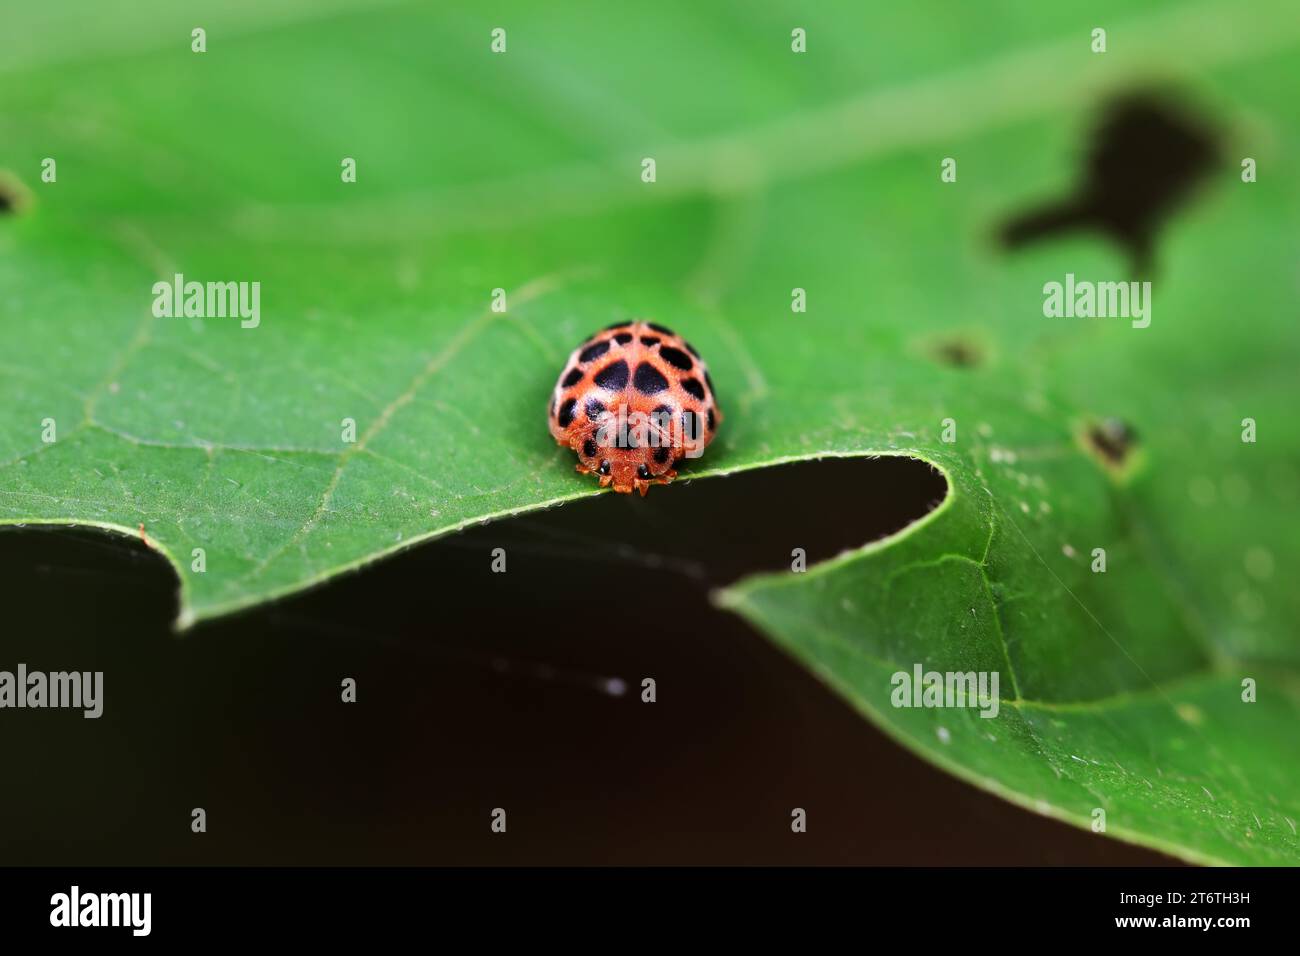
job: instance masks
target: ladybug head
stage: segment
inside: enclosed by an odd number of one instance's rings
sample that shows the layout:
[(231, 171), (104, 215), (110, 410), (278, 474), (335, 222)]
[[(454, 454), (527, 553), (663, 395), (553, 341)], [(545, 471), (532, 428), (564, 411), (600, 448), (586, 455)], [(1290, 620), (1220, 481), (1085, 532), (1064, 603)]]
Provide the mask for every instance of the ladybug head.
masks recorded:
[(630, 415), (609, 414), (583, 440), (578, 450), (580, 462), (586, 469), (599, 475), (602, 487), (612, 486), (616, 492), (628, 493), (635, 490), (645, 494), (650, 484), (663, 482), (672, 476), (674, 460), (680, 456), (683, 445), (680, 435), (671, 429), (668, 419), (634, 412)]

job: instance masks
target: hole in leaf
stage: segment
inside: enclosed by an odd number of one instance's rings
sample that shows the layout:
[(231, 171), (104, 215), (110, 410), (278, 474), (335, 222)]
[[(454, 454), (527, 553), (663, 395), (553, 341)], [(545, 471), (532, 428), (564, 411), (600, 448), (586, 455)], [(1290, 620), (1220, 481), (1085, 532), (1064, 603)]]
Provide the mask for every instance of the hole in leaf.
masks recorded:
[[(827, 516), (811, 523), (810, 561), (918, 518), (945, 491), (942, 477), (917, 460), (860, 458), (795, 464), (654, 490), (646, 500), (609, 495), (440, 539), (292, 598), (208, 623), (178, 639), (170, 631), (177, 580), (160, 555), (132, 536), (35, 528), (0, 531), (0, 577), (10, 588), (0, 667), (104, 672), (104, 720), (36, 712), (4, 740), (8, 765), (41, 768), (20, 786), (0, 787), (0, 817), (23, 821), (21, 836), (5, 844), (6, 862), (19, 865), (277, 864), (326, 865), (600, 865), (614, 848), (630, 864), (1161, 864), (1165, 857), (1019, 809), (931, 766), (878, 730), (739, 616), (714, 609), (700, 583), (653, 559), (661, 546), (703, 543), (708, 555), (758, 545), (787, 552), (800, 521), (781, 519), (787, 506), (810, 518), (821, 501)], [(215, 794), (229, 829), (220, 841), (178, 839), (168, 821), (197, 794)], [(700, 828), (701, 804), (741, 808), (774, 826)], [(711, 542), (710, 505), (753, 530), (747, 541)], [(487, 809), (504, 804), (527, 839), (487, 838)], [(822, 824), (790, 839), (791, 781)], [(507, 573), (490, 572), (491, 547), (507, 549)], [(340, 702), (342, 679), (357, 680), (357, 704)], [(642, 679), (657, 681), (658, 703), (642, 703)], [(630, 557), (616, 549), (621, 535), (647, 549)], [(955, 815), (980, 826), (936, 828), (935, 821)], [(207, 574), (226, 573), (223, 558), (210, 548)], [(85, 787), (87, 767), (97, 768), (94, 788)], [(661, 511), (632, 507), (661, 499)]]
[(964, 369), (973, 368), (983, 364), (987, 357), (986, 349), (972, 338), (961, 336), (950, 336), (936, 339), (929, 343), (927, 350), (930, 356), (941, 364), (955, 368)]
[[(804, 548), (808, 566), (903, 529), (936, 508), (948, 493), (946, 479), (928, 463), (911, 457), (831, 458), (756, 469), (719, 479), (685, 482), (696, 463), (686, 460), (681, 480), (654, 490), (644, 499), (612, 494), (457, 535), (458, 540), (481, 535), (485, 541), (526, 528), (529, 537), (575, 537), (590, 544), (590, 552), (571, 557), (584, 566), (605, 561), (612, 552), (625, 555), (615, 576), (626, 576), (636, 565), (674, 568), (708, 588), (728, 584), (744, 576), (763, 571), (790, 570), (792, 548)], [(573, 571), (561, 565), (562, 575)]]
[(28, 208), (31, 203), (31, 196), (25, 186), (12, 174), (5, 170), (0, 170), (0, 216), (9, 216), (19, 214)]
[(1118, 418), (1109, 418), (1101, 422), (1089, 425), (1084, 432), (1085, 442), (1089, 449), (1108, 466), (1114, 469), (1122, 469), (1130, 463), (1137, 441), (1137, 434), (1132, 426)]
[(1004, 246), (1011, 249), (1066, 233), (1081, 231), (1097, 232), (1120, 245), (1128, 253), (1133, 271), (1140, 274), (1150, 271), (1156, 234), (1179, 207), (1187, 202), (1220, 160), (1215, 135), (1207, 124), (1170, 99), (1151, 93), (1132, 93), (1109, 103), (1104, 109), (1084, 155), (1081, 178), (1072, 196), (1039, 205), (1010, 219), (1000, 232)]

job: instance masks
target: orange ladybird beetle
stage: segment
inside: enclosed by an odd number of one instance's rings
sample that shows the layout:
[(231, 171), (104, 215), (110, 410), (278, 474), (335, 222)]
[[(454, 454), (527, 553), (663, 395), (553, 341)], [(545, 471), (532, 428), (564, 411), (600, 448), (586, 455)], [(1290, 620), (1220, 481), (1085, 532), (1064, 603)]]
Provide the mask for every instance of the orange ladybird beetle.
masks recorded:
[(677, 476), (676, 466), (684, 459), (698, 457), (712, 440), (722, 419), (708, 371), (695, 348), (669, 329), (651, 322), (633, 321), (614, 324), (590, 338), (572, 352), (555, 387), (549, 409), (549, 428), (557, 443), (578, 453), (578, 472), (598, 475), (601, 487), (612, 486), (616, 492), (646, 494), (651, 484), (666, 484)]

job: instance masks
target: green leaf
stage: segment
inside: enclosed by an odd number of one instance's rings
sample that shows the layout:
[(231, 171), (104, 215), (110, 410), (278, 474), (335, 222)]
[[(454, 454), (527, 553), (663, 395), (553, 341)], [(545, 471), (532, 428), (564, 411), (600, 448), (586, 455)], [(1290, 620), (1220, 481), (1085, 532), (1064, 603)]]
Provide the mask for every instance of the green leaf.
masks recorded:
[[(991, 11), (930, 2), (871, 13), (849, 2), (778, 11), (749, 4), (505, 5), (491, 16), (392, 2), (227, 2), (203, 21), (160, 1), (15, 9), (0, 36), (0, 138), (13, 210), (1, 221), (0, 522), (76, 522), (144, 536), (178, 568), (182, 626), (289, 593), (455, 528), (597, 493), (547, 435), (543, 406), (567, 351), (591, 330), (628, 316), (650, 316), (687, 334), (712, 366), (728, 421), (694, 475), (705, 477), (818, 456), (911, 455), (936, 463), (951, 484), (943, 506), (899, 535), (801, 573), (750, 578), (718, 594), (908, 748), (1007, 799), (1085, 826), (1104, 809), (1109, 833), (1201, 862), (1298, 863), (1294, 729), (1300, 716), (1295, 588), (1300, 432), (1295, 420), (1294, 223), (1300, 210), (1292, 88), (1300, 54), (1300, 24), (1287, 3), (1019, 4)], [(1152, 324), (1042, 317), (1042, 284), (1065, 276), (1127, 279), (1123, 250), (1083, 233), (1007, 256), (989, 238), (1007, 215), (1071, 189), (1092, 110), (1105, 96), (1156, 80), (1182, 91), (1222, 125), (1228, 160), (1202, 198), (1159, 232)], [(152, 285), (179, 273), (199, 281), (260, 281), (262, 321), (154, 318)], [(891, 676), (919, 664), (930, 671), (999, 671), (1001, 712), (891, 707)], [(1113, 417), (1133, 428), (1138, 442), (1123, 469), (1105, 464), (1085, 435)], [(1240, 182), (1239, 156), (1258, 159), (1259, 182)], [(940, 159), (958, 159), (958, 182), (940, 182)], [(1090, 33), (1106, 26), (1110, 52), (1091, 53)], [(507, 28), (508, 52), (490, 53), (490, 30)], [(792, 27), (808, 30), (808, 53), (790, 52)], [(807, 289), (808, 312), (790, 312), (793, 288)], [(190, 51), (194, 26), (207, 30), (207, 53)], [(656, 158), (657, 182), (641, 182), (642, 158)], [(507, 289), (508, 312), (490, 311), (494, 288)], [(357, 182), (340, 181), (343, 158), (357, 160)], [(1258, 442), (1241, 441), (1242, 419), (1258, 422)], [(40, 182), (45, 157), (57, 160), (57, 182)], [(1107, 572), (1091, 572), (1093, 548), (1106, 549)], [(955, 351), (978, 359), (969, 369), (943, 361)], [(1258, 702), (1242, 702), (1243, 679), (1256, 681)]]

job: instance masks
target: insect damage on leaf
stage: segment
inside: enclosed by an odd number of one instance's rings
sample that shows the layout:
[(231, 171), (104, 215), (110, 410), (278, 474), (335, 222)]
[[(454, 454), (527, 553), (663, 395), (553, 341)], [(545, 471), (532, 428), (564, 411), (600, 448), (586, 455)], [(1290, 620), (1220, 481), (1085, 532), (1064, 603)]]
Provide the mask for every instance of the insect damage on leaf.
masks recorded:
[(1135, 429), (1128, 423), (1118, 418), (1112, 417), (1099, 422), (1090, 423), (1083, 432), (1083, 442), (1088, 451), (1110, 470), (1117, 472), (1125, 472), (1130, 468), (1136, 456), (1138, 437)]
[(16, 176), (6, 170), (0, 170), (0, 216), (7, 216), (17, 214), (26, 210), (31, 205), (31, 194)]
[(959, 369), (971, 369), (981, 365), (987, 360), (987, 349), (971, 336), (959, 335), (949, 335), (936, 338), (927, 343), (926, 351), (929, 356), (940, 364)]
[(1126, 250), (1134, 274), (1144, 274), (1150, 269), (1156, 233), (1179, 206), (1185, 203), (1219, 162), (1218, 147), (1208, 125), (1193, 117), (1189, 111), (1153, 94), (1129, 94), (1107, 106), (1085, 157), (1082, 179), (1072, 197), (1044, 204), (1011, 219), (1003, 228), (1002, 241), (1010, 249), (1071, 231), (1099, 232)]

